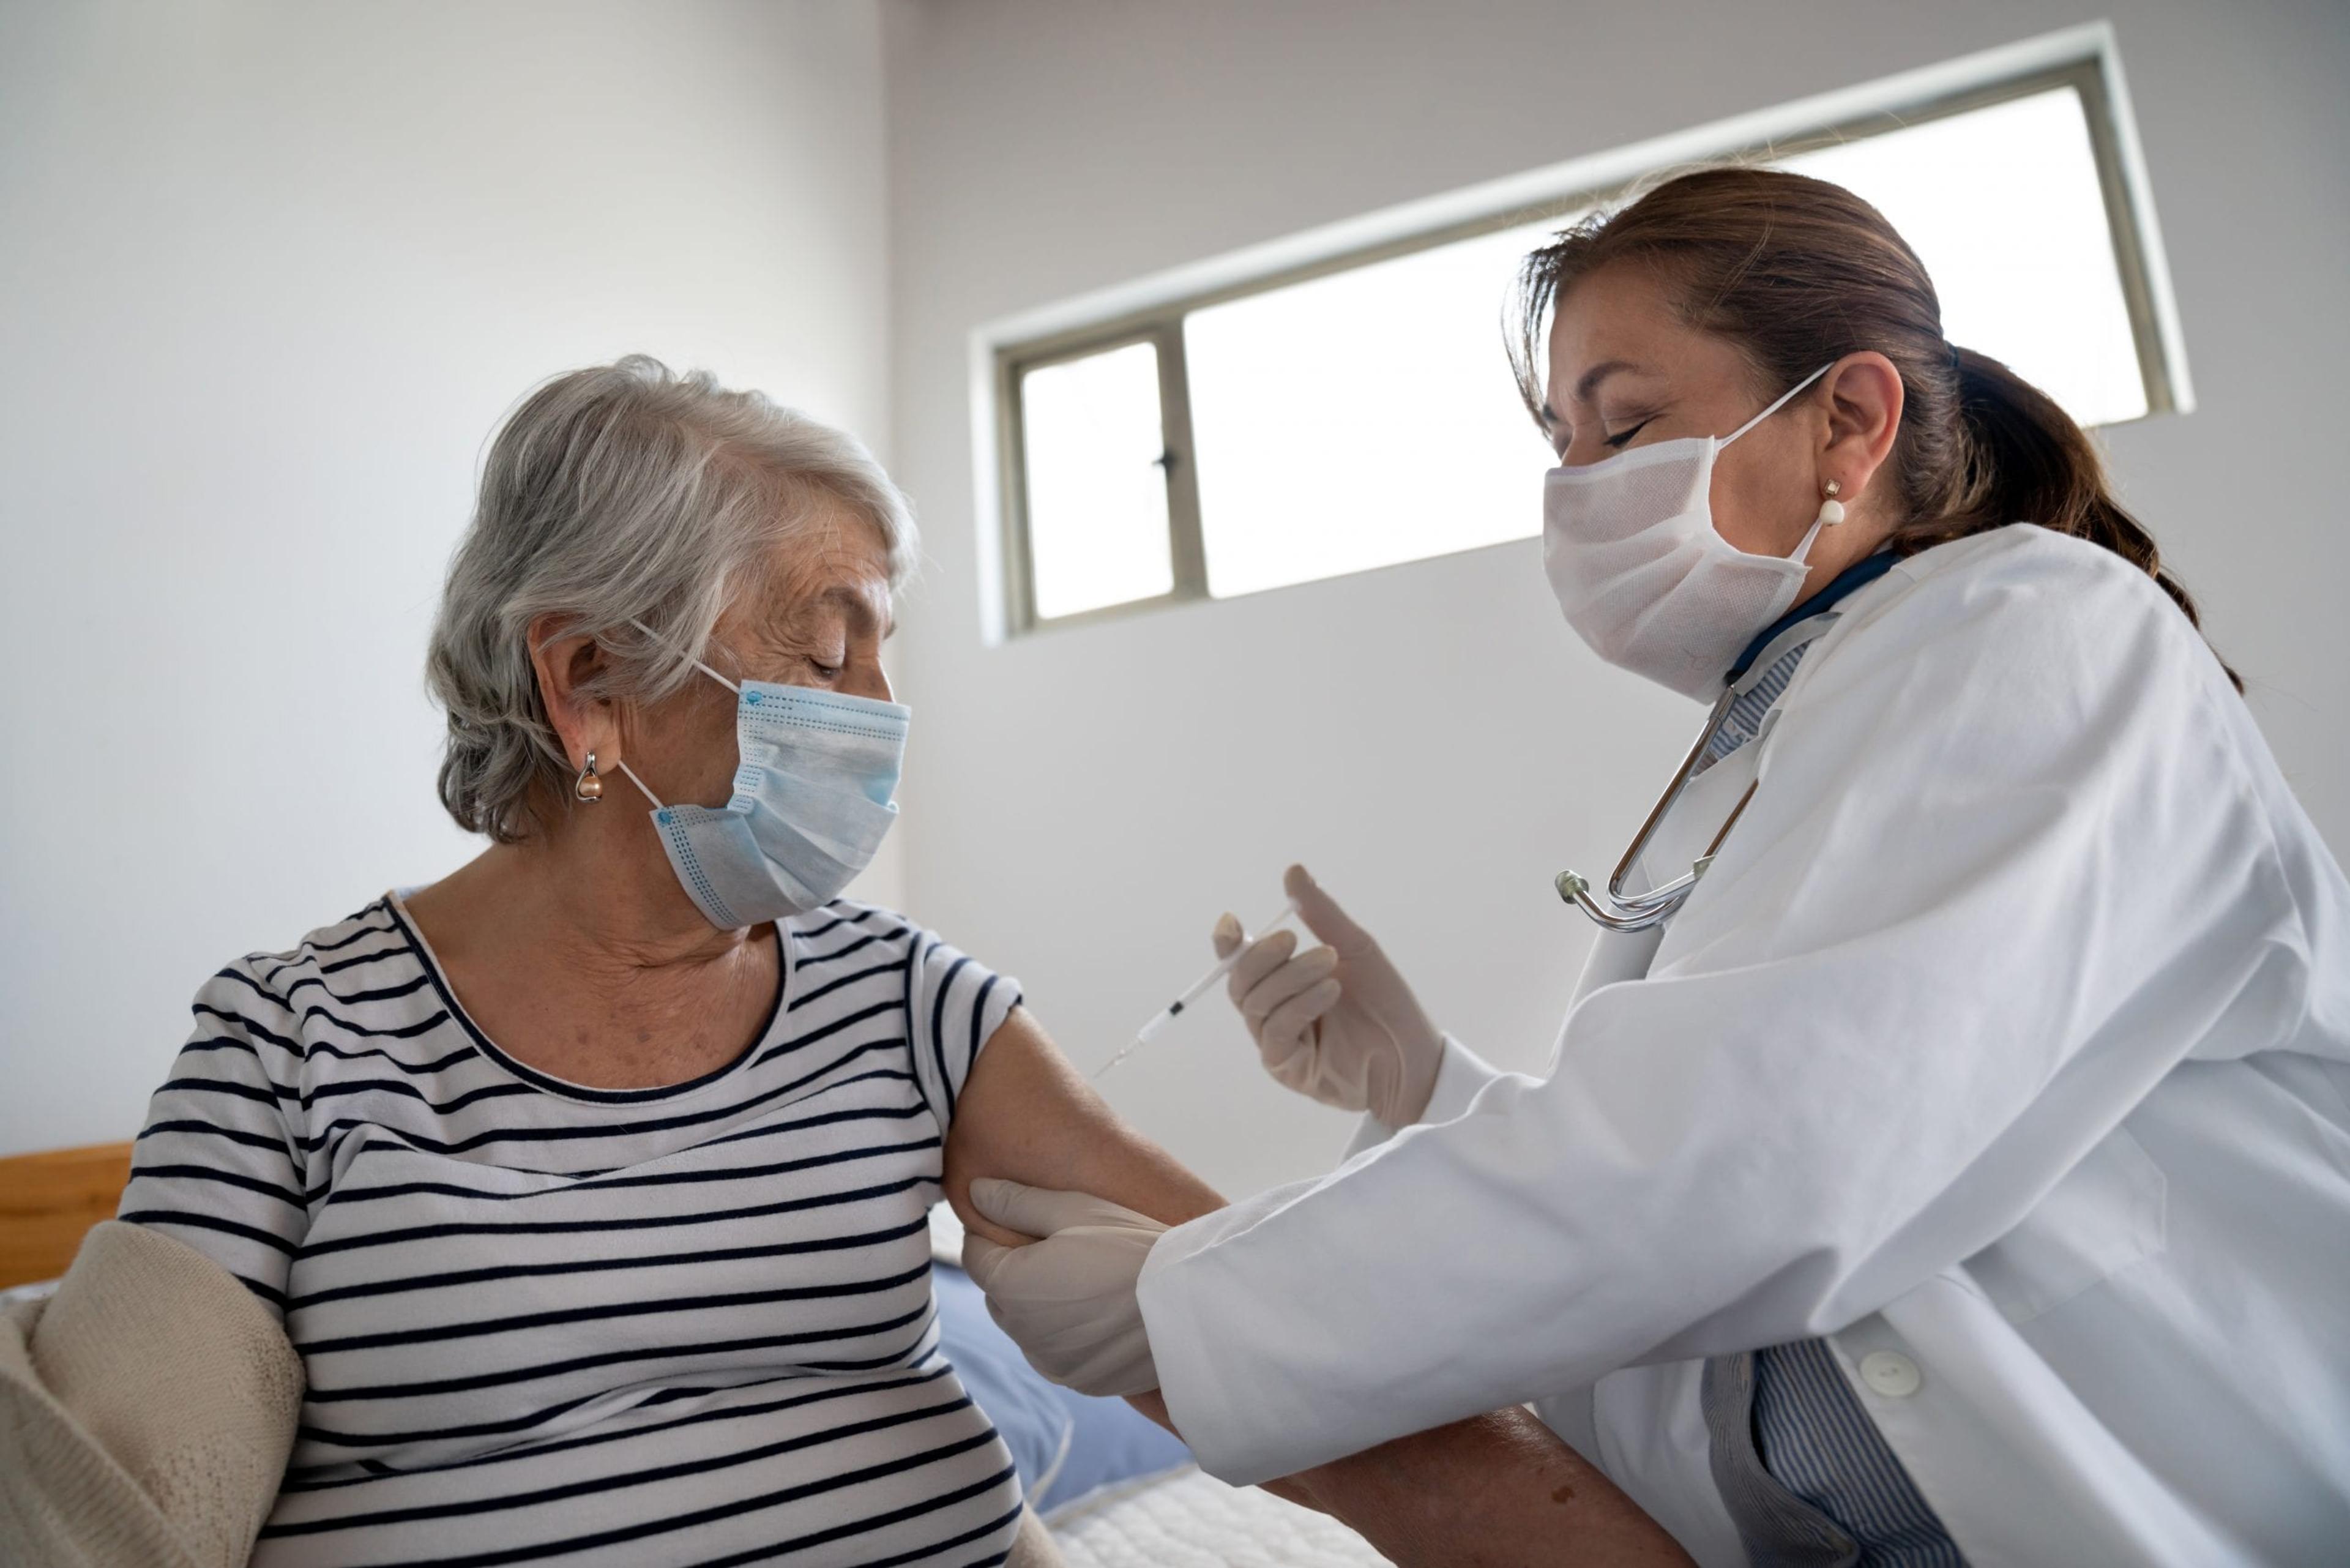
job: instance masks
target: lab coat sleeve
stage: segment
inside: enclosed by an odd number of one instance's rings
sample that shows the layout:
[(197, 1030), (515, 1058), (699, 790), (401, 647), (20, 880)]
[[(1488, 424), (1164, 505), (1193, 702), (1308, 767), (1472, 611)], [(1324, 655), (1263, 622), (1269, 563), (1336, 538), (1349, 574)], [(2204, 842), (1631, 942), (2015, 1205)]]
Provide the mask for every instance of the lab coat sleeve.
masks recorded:
[[(1502, 1075), (1451, 1035), (1443, 1036), (1443, 1054), (1428, 1105), (1423, 1110), (1419, 1120), (1429, 1123), (1451, 1120), (1462, 1114), (1485, 1085)], [(1390, 1139), (1398, 1130), (1367, 1114), (1360, 1120), (1344, 1156), (1349, 1159)]]
[(1466, 1113), (1477, 1095), (1489, 1084), (1504, 1075), (1449, 1033), (1444, 1039), (1443, 1058), (1429, 1101), (1420, 1116), (1420, 1123), (1430, 1124), (1451, 1121)]
[(2223, 707), (2235, 701), (2207, 648), (2145, 576), (2095, 547), (2028, 528), (1961, 568), (1923, 572), (1856, 613), (1816, 651), (1790, 692), (1746, 813), (1644, 979), (1599, 987), (1570, 1012), (1549, 1078), (1496, 1075), (1460, 1115), (1405, 1129), (1323, 1179), (1276, 1190), (1170, 1232), (1147, 1262), (1139, 1295), (1171, 1417), (1207, 1469), (1234, 1483), (1281, 1476), (1414, 1430), (1589, 1385), (1617, 1367), (1778, 1344), (1842, 1328), (2000, 1238), (2205, 1034), (2222, 1000), (2268, 987), (2288, 1018), (2309, 979), (2297, 914)]

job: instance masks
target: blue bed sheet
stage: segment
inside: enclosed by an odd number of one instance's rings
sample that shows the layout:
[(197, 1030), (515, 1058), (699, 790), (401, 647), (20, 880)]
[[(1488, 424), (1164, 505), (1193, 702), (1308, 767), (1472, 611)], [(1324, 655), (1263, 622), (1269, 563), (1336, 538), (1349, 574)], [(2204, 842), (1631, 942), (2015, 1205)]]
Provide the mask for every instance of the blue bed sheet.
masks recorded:
[(1040, 1511), (1067, 1504), (1104, 1486), (1172, 1469), (1189, 1461), (1190, 1453), (1181, 1441), (1119, 1399), (1094, 1398), (1052, 1384), (1037, 1374), (987, 1313), (983, 1294), (962, 1269), (940, 1262), (933, 1267), (933, 1282), (939, 1304), (942, 1347), (971, 1395), (1001, 1432), (1012, 1452), (1030, 1502)]

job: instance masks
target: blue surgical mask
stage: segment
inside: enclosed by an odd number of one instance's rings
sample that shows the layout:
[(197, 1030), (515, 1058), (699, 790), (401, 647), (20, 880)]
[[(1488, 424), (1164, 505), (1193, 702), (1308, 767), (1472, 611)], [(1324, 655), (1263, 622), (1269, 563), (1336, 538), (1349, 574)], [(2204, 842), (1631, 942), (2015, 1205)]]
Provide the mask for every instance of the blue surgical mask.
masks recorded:
[(834, 898), (869, 864), (899, 811), (893, 800), (911, 711), (903, 705), (814, 689), (753, 681), (735, 683), (697, 659), (697, 668), (737, 693), (736, 734), (740, 760), (730, 801), (723, 807), (663, 805), (624, 762), (619, 768), (654, 805), (651, 818), (677, 877), (690, 898), (714, 926), (732, 930), (814, 910)]

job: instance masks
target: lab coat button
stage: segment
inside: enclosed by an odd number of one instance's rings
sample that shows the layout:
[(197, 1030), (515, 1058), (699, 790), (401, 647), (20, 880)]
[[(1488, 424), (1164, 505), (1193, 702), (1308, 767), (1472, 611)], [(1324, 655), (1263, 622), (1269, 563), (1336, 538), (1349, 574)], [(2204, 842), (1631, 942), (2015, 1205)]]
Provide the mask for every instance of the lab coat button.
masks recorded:
[(1922, 1384), (1921, 1372), (1911, 1359), (1898, 1353), (1880, 1351), (1867, 1354), (1859, 1361), (1859, 1372), (1864, 1382), (1876, 1393), (1888, 1397), (1904, 1398), (1915, 1393)]

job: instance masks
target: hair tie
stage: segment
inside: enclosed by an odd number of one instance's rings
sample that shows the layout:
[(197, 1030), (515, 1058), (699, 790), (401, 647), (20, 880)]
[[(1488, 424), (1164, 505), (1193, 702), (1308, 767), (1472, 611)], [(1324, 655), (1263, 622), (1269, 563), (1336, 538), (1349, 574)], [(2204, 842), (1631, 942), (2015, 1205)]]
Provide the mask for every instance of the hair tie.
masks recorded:
[(1950, 369), (1955, 373), (1963, 373), (1963, 368), (1960, 349), (1956, 344), (1948, 345), (1948, 360)]

